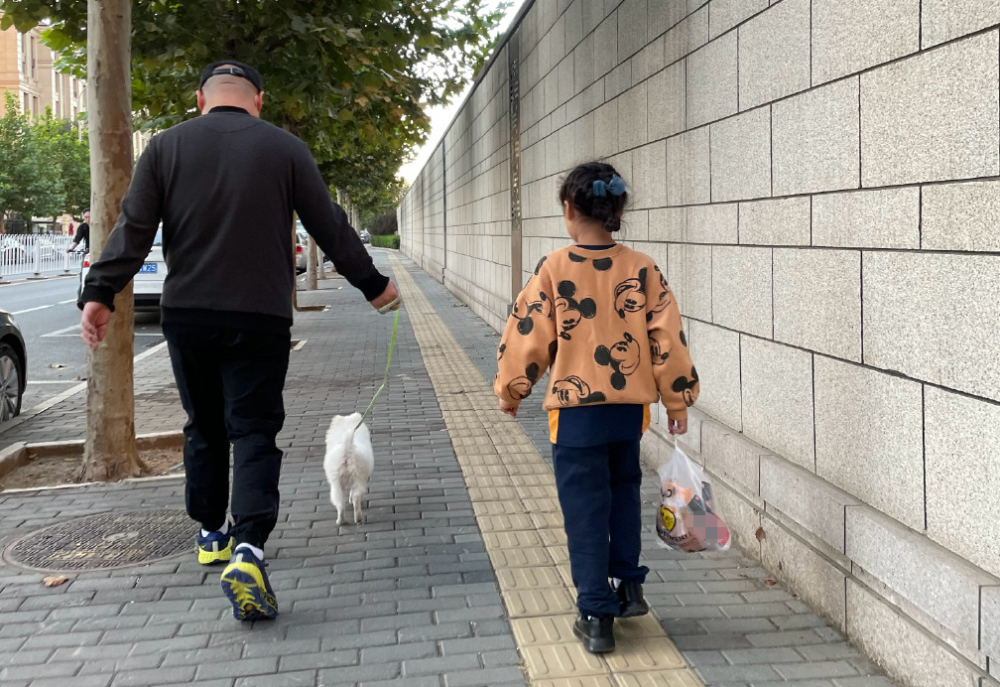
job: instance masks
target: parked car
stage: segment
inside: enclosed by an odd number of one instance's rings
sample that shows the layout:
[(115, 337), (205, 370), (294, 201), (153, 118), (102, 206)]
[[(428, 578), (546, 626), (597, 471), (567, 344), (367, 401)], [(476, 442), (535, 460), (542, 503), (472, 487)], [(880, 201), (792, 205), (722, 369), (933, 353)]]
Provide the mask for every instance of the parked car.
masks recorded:
[(296, 271), (299, 275), (307, 270), (307, 256), (308, 234), (301, 222), (302, 221), (296, 220), (295, 234), (296, 238), (295, 257)]
[(0, 424), (10, 420), (20, 413), (22, 400), (27, 378), (26, 373), (27, 360), (24, 339), (13, 317), (6, 311), (0, 309)]
[[(164, 282), (167, 275), (167, 266), (164, 260), (162, 244), (163, 228), (161, 224), (156, 234), (153, 245), (143, 265), (133, 281), (134, 304), (136, 312), (159, 312)], [(83, 284), (90, 267), (90, 253), (84, 256), (83, 265), (80, 276), (79, 290), (82, 291)]]

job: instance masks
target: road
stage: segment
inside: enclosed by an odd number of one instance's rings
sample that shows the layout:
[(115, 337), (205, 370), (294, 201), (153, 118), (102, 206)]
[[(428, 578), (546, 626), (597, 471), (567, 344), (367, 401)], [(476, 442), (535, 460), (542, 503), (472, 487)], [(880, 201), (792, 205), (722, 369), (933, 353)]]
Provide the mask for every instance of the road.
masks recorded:
[[(25, 339), (28, 358), (28, 385), (22, 403), (22, 410), (27, 410), (68, 389), (86, 376), (86, 351), (79, 337), (80, 313), (76, 306), (78, 275), (0, 286), (0, 308), (13, 313)], [(163, 338), (155, 317), (140, 314), (136, 321), (135, 353), (138, 353), (162, 342)]]

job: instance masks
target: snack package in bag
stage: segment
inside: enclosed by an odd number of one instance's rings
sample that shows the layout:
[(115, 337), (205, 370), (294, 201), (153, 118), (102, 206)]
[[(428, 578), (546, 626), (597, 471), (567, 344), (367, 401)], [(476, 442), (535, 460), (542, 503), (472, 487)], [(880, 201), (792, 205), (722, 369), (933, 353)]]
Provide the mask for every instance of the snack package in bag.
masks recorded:
[(731, 541), (730, 531), (718, 514), (713, 502), (711, 486), (706, 480), (702, 468), (689, 459), (680, 448), (676, 447), (669, 461), (659, 468), (661, 495), (656, 522), (661, 547), (683, 552), (728, 551)]

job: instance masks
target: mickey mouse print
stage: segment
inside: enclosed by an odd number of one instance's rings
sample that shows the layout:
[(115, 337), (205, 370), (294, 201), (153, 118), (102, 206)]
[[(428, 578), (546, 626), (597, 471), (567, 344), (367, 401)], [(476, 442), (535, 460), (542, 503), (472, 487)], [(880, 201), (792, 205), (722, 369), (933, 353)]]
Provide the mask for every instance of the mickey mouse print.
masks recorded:
[(664, 275), (650, 257), (619, 244), (607, 249), (591, 250), (574, 247), (557, 250), (543, 258), (513, 306), (498, 353), (498, 372), (494, 389), (499, 398), (515, 408), (551, 367), (551, 381), (547, 386), (544, 406), (547, 410), (593, 404), (652, 404), (662, 399), (672, 419), (685, 419), (688, 407), (696, 401), (700, 387), (683, 332), (677, 303)]

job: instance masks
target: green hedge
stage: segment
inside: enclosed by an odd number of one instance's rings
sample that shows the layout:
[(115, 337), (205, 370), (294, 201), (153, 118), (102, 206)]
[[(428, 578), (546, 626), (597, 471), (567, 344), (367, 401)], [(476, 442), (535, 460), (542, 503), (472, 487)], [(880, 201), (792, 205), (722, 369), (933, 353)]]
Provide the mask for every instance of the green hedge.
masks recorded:
[(397, 233), (393, 235), (384, 236), (372, 235), (371, 238), (371, 245), (374, 247), (389, 248), (398, 250), (400, 247), (400, 237)]

